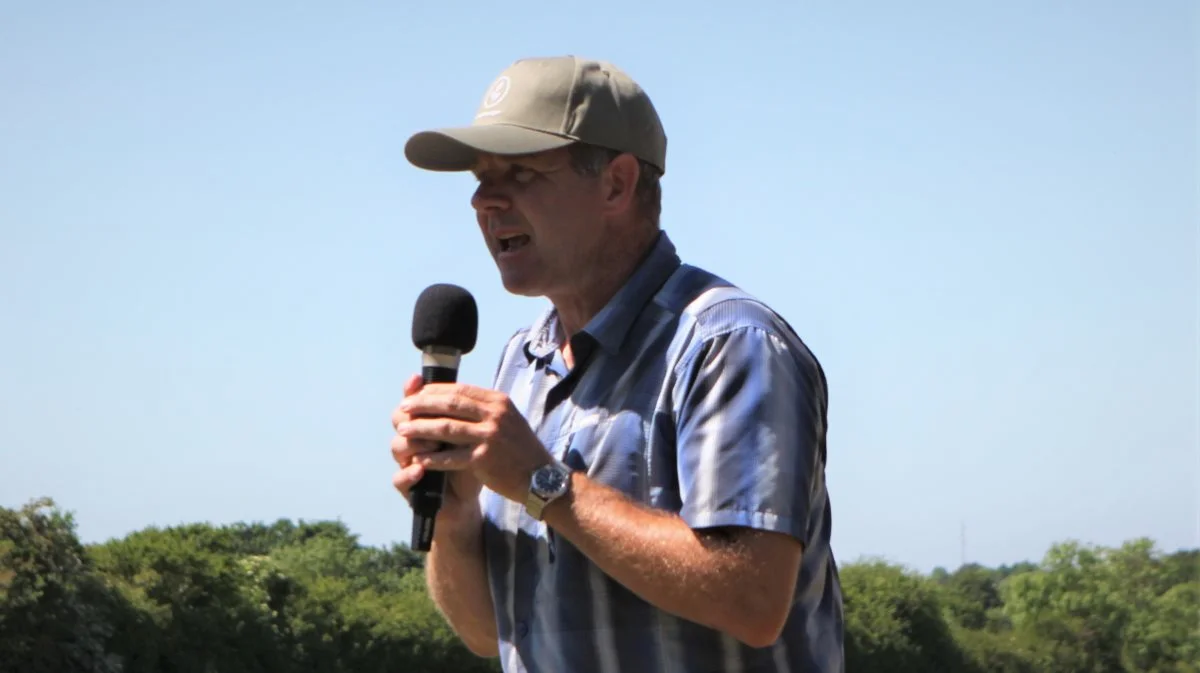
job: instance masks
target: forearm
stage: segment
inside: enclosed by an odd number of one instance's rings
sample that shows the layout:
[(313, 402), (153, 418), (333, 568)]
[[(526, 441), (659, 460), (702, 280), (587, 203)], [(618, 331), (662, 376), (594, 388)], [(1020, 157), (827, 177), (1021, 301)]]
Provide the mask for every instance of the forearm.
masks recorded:
[(545, 508), (545, 522), (591, 559), (599, 568), (646, 601), (667, 612), (725, 632), (749, 644), (761, 647), (773, 641), (786, 616), (793, 584), (778, 576), (773, 577), (751, 559), (745, 539), (694, 530), (676, 515), (641, 506), (612, 489), (591, 481), (581, 473), (574, 473), (569, 495)]
[(482, 545), (480, 521), (466, 524), (440, 525), (436, 528), (432, 545), (426, 561), (426, 579), (431, 597), (451, 626), (471, 651), (480, 656), (494, 656), (498, 655), (497, 632), (493, 603), (487, 578)]

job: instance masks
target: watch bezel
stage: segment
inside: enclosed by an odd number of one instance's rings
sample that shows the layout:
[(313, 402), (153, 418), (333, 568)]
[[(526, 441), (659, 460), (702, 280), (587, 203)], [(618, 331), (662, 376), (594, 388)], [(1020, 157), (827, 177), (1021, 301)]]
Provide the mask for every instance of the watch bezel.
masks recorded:
[(561, 492), (565, 488), (570, 472), (562, 466), (552, 463), (540, 468), (534, 472), (531, 485), (534, 492), (543, 497), (551, 497)]
[[(528, 496), (525, 507), (526, 511), (535, 519), (540, 521), (545, 507), (552, 502), (566, 494), (570, 487), (571, 468), (560, 461), (556, 460), (537, 468), (531, 476)], [(558, 480), (556, 488), (549, 489), (539, 486), (539, 482), (551, 476)]]

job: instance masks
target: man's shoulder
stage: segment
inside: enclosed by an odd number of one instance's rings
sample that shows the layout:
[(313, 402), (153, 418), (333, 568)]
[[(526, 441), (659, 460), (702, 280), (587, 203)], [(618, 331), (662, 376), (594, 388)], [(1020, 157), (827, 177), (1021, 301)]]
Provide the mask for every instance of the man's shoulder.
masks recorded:
[(660, 307), (679, 316), (679, 327), (690, 335), (693, 340), (710, 340), (737, 330), (750, 329), (802, 344), (800, 335), (783, 315), (765, 300), (721, 276), (700, 267), (685, 264), (665, 285), (655, 301)]

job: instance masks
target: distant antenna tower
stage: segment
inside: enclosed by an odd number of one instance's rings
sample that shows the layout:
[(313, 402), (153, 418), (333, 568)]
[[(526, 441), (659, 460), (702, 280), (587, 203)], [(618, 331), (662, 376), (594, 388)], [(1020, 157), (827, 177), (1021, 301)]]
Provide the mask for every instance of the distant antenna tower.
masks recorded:
[(966, 526), (965, 521), (961, 521), (960, 538), (960, 543), (961, 547), (960, 552), (961, 556), (960, 563), (960, 567), (965, 566), (967, 562), (966, 541)]

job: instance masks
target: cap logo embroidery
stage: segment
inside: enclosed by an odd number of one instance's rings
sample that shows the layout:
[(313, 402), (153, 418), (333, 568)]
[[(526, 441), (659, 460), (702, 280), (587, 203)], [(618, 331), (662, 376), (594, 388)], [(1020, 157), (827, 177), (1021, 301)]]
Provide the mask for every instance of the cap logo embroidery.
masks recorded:
[(501, 103), (505, 98), (509, 92), (511, 86), (511, 82), (508, 76), (500, 76), (493, 84), (488, 91), (484, 99), (483, 104), (484, 108), (492, 108)]

